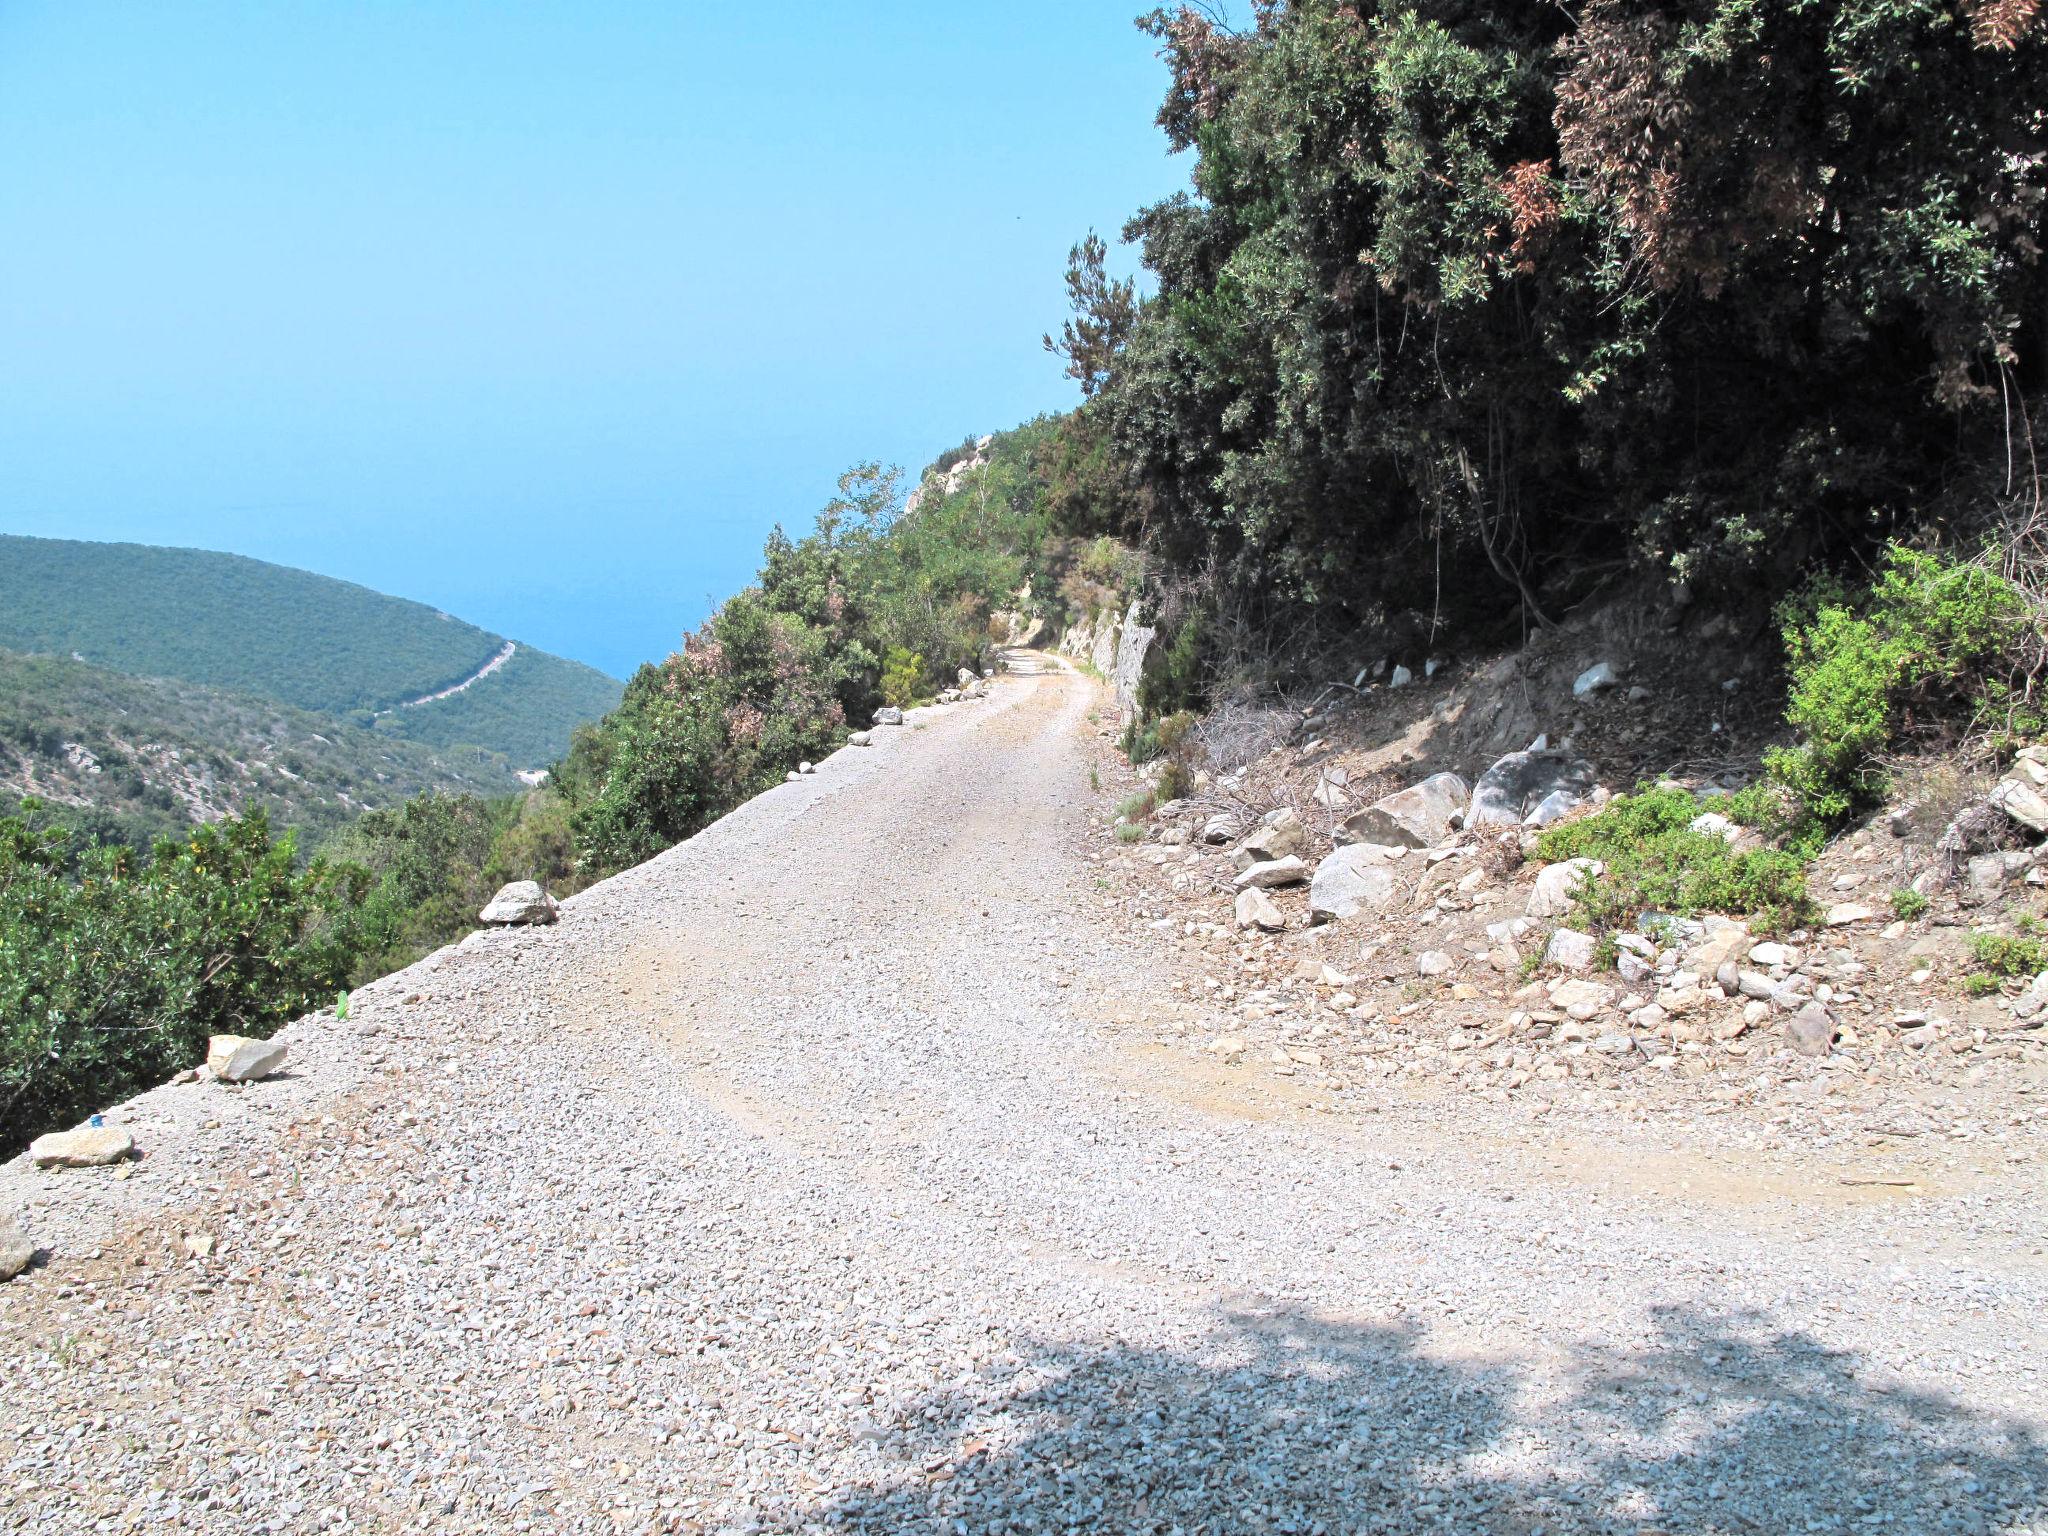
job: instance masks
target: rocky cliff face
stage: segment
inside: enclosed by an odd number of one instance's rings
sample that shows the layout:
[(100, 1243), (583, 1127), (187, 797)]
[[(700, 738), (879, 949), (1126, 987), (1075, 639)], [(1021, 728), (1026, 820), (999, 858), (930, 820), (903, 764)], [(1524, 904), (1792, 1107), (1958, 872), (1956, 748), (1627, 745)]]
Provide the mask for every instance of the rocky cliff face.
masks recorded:
[(1128, 723), (1138, 713), (1138, 690), (1147, 658), (1158, 629), (1139, 623), (1140, 605), (1134, 600), (1126, 612), (1108, 604), (1064, 632), (1056, 648), (1062, 653), (1087, 662), (1113, 685), (1121, 722)]

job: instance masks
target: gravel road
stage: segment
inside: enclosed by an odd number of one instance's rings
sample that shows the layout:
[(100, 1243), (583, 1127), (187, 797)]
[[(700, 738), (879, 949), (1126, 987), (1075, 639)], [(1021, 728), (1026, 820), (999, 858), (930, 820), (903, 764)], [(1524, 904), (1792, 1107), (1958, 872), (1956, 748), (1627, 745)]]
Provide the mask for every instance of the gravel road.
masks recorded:
[[(1333, 1114), (1162, 1043), (1140, 1020), (1163, 996), (1173, 960), (1095, 922), (1097, 868), (1084, 856), (1097, 686), (1062, 672), (1000, 679), (991, 700), (927, 712), (758, 799), (691, 842), (568, 903), (556, 929), (484, 935), (357, 995), (349, 1018), (295, 1025), (291, 1075), (241, 1090), (207, 1082), (160, 1089), (116, 1111), (147, 1154), (123, 1173), (0, 1168), (0, 1202), (51, 1255), (0, 1293), (0, 1530), (498, 1531), (2048, 1532), (2043, 1236), (1984, 1221), (1972, 1195), (1729, 1193), (1739, 1169), (1699, 1186), (1609, 1179), (1541, 1138), (1503, 1138), (1483, 1101)], [(1626, 1164), (1639, 1146), (1620, 1126), (1603, 1157)]]

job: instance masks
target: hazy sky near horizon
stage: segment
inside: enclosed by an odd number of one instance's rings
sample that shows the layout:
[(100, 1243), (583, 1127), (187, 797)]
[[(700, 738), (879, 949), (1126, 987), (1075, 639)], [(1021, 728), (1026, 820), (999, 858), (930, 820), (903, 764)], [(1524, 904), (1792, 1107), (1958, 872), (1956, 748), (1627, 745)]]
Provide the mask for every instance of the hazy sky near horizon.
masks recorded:
[(1076, 398), (1038, 338), (1062, 319), (1065, 252), (1091, 226), (1112, 237), (1129, 214), (1186, 182), (1152, 121), (1165, 73), (1132, 21), (1143, 0), (1049, 0), (1031, 7), (827, 0), (793, 11), (681, 0), (364, 0), (189, 0), (174, 6), (77, 0), (8, 0), (0, 25), (0, 531), (225, 549), (358, 581), (619, 673), (668, 651), (716, 598), (746, 581), (772, 524), (806, 529), (843, 467), (870, 457), (916, 467), (968, 434), (1001, 428)]

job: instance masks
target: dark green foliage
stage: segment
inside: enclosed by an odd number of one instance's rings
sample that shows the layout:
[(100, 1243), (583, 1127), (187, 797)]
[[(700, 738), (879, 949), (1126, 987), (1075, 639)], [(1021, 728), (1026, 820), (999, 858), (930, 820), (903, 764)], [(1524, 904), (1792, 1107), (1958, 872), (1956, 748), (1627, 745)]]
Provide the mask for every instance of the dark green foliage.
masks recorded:
[[(1618, 797), (1596, 814), (1550, 827), (1538, 840), (1537, 856), (1549, 862), (1586, 856), (1607, 865), (1603, 877), (1578, 883), (1576, 901), (1581, 922), (1593, 933), (1633, 927), (1646, 911), (1688, 917), (1707, 912), (1757, 916), (1767, 928), (1796, 927), (1811, 911), (1804, 875), (1815, 850), (1810, 841), (1787, 848), (1767, 847), (1738, 852), (1717, 835), (1689, 830), (1703, 806), (1687, 790), (1646, 788), (1633, 795)], [(1746, 807), (1728, 801), (1727, 812), (1736, 816)]]
[[(1195, 152), (1194, 191), (1146, 210), (1127, 227), (1158, 283), (1081, 415), (1107, 442), (1158, 555), (1240, 611), (1284, 613), (1296, 632), (1346, 633), (1365, 623), (1510, 629), (1552, 617), (1631, 559), (1697, 582), (1740, 573), (1746, 590), (1788, 581), (1827, 551), (1855, 551), (1920, 518), (1973, 460), (2027, 466), (2020, 402), (2048, 379), (2048, 265), (2036, 258), (2048, 171), (2048, 23), (2036, 7), (1983, 0), (1598, 0), (1573, 8), (1538, 0), (1278, 0), (1233, 34), (1189, 6), (1150, 18), (1173, 74), (1160, 121), (1174, 147)], [(1092, 335), (1114, 334), (1114, 295), (1076, 290)]]
[(500, 651), (505, 640), (427, 607), (328, 578), (231, 555), (144, 546), (0, 536), (0, 648), (84, 660), (130, 677), (163, 678), (254, 695), (305, 710), (355, 715), (354, 722), (441, 747), (471, 744), (510, 755), (519, 767), (540, 766), (566, 750), (572, 729), (615, 705), (621, 686), (592, 669), (523, 647), (505, 667), (459, 695), (409, 710), (397, 706), (462, 683)]
[(1986, 722), (2003, 732), (2038, 733), (2044, 721), (2012, 676), (2039, 640), (2039, 623), (2021, 593), (1995, 571), (1976, 564), (1893, 546), (1868, 594), (1852, 598), (1837, 581), (1819, 580), (1786, 605), (1782, 614), (1791, 684), (1786, 718), (1804, 737), (1799, 746), (1773, 752), (1768, 766), (1820, 818), (1833, 820), (1878, 799), (1889, 781), (1882, 757), (1911, 740), (1938, 739)]
[(1902, 921), (1912, 921), (1926, 914), (1931, 906), (1930, 898), (1919, 892), (1906, 887), (1892, 891), (1890, 899), (1895, 917)]
[(40, 1130), (63, 1125), (201, 1059), (211, 1032), (261, 1036), (331, 998), (349, 974), (354, 916), (364, 888), (361, 875), (320, 864), (297, 868), (290, 837), (274, 842), (262, 815), (188, 830), (140, 857), (124, 847), (90, 847), (51, 827), (32, 801), (21, 816), (0, 819), (0, 1151), (9, 1151)]

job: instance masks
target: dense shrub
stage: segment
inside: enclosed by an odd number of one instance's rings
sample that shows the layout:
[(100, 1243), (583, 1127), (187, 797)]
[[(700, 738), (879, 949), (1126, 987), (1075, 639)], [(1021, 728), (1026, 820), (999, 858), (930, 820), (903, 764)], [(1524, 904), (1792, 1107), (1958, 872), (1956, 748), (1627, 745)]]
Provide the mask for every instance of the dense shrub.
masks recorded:
[(0, 819), (0, 1156), (43, 1129), (61, 1126), (198, 1061), (212, 1032), (262, 1036), (332, 997), (350, 973), (365, 882), (361, 873), (319, 863), (298, 869), (290, 836), (274, 842), (261, 815), (188, 830), (140, 856), (123, 847), (80, 846), (27, 802), (21, 816)]
[[(1794, 927), (1811, 912), (1804, 874), (1817, 848), (1812, 838), (1796, 839), (1788, 847), (1761, 847), (1738, 852), (1718, 834), (1689, 830), (1704, 807), (1687, 789), (1652, 787), (1614, 800), (1598, 813), (1548, 828), (1538, 840), (1537, 855), (1548, 862), (1581, 857), (1600, 860), (1607, 868), (1600, 879), (1579, 881), (1575, 897), (1579, 921), (1595, 933), (1633, 927), (1646, 911), (1687, 918), (1705, 912), (1757, 916), (1766, 927)], [(1761, 814), (1760, 796), (1715, 801), (1730, 816), (1755, 821)]]
[(2043, 723), (2037, 707), (2014, 693), (2008, 675), (2038, 624), (2022, 594), (1999, 574), (1982, 565), (1892, 546), (1869, 593), (1853, 597), (1836, 581), (1820, 580), (1784, 606), (1783, 623), (1790, 678), (1787, 718), (1804, 738), (1799, 745), (1772, 753), (1770, 770), (1823, 819), (1835, 819), (1878, 798), (1888, 782), (1883, 756), (1907, 739), (1954, 734), (1991, 719), (2001, 731), (2037, 732)]
[(1068, 283), (1079, 313), (1062, 344), (1088, 395), (1074, 443), (1107, 440), (1111, 482), (1168, 567), (1307, 638), (1413, 617), (1512, 631), (1546, 620), (1633, 558), (1695, 583), (1792, 584), (1817, 556), (1863, 550), (1929, 513), (1978, 460), (2022, 470), (2048, 364), (2048, 266), (2036, 253), (2048, 180), (2048, 10), (1996, 0), (1590, 0), (1276, 0), (1235, 30), (1195, 5), (1152, 15), (1171, 75), (1159, 120), (1173, 148), (1193, 153), (1193, 190), (1144, 210), (1125, 228), (1157, 282), (1149, 299), (1106, 277), (1100, 241), (1076, 246)]

